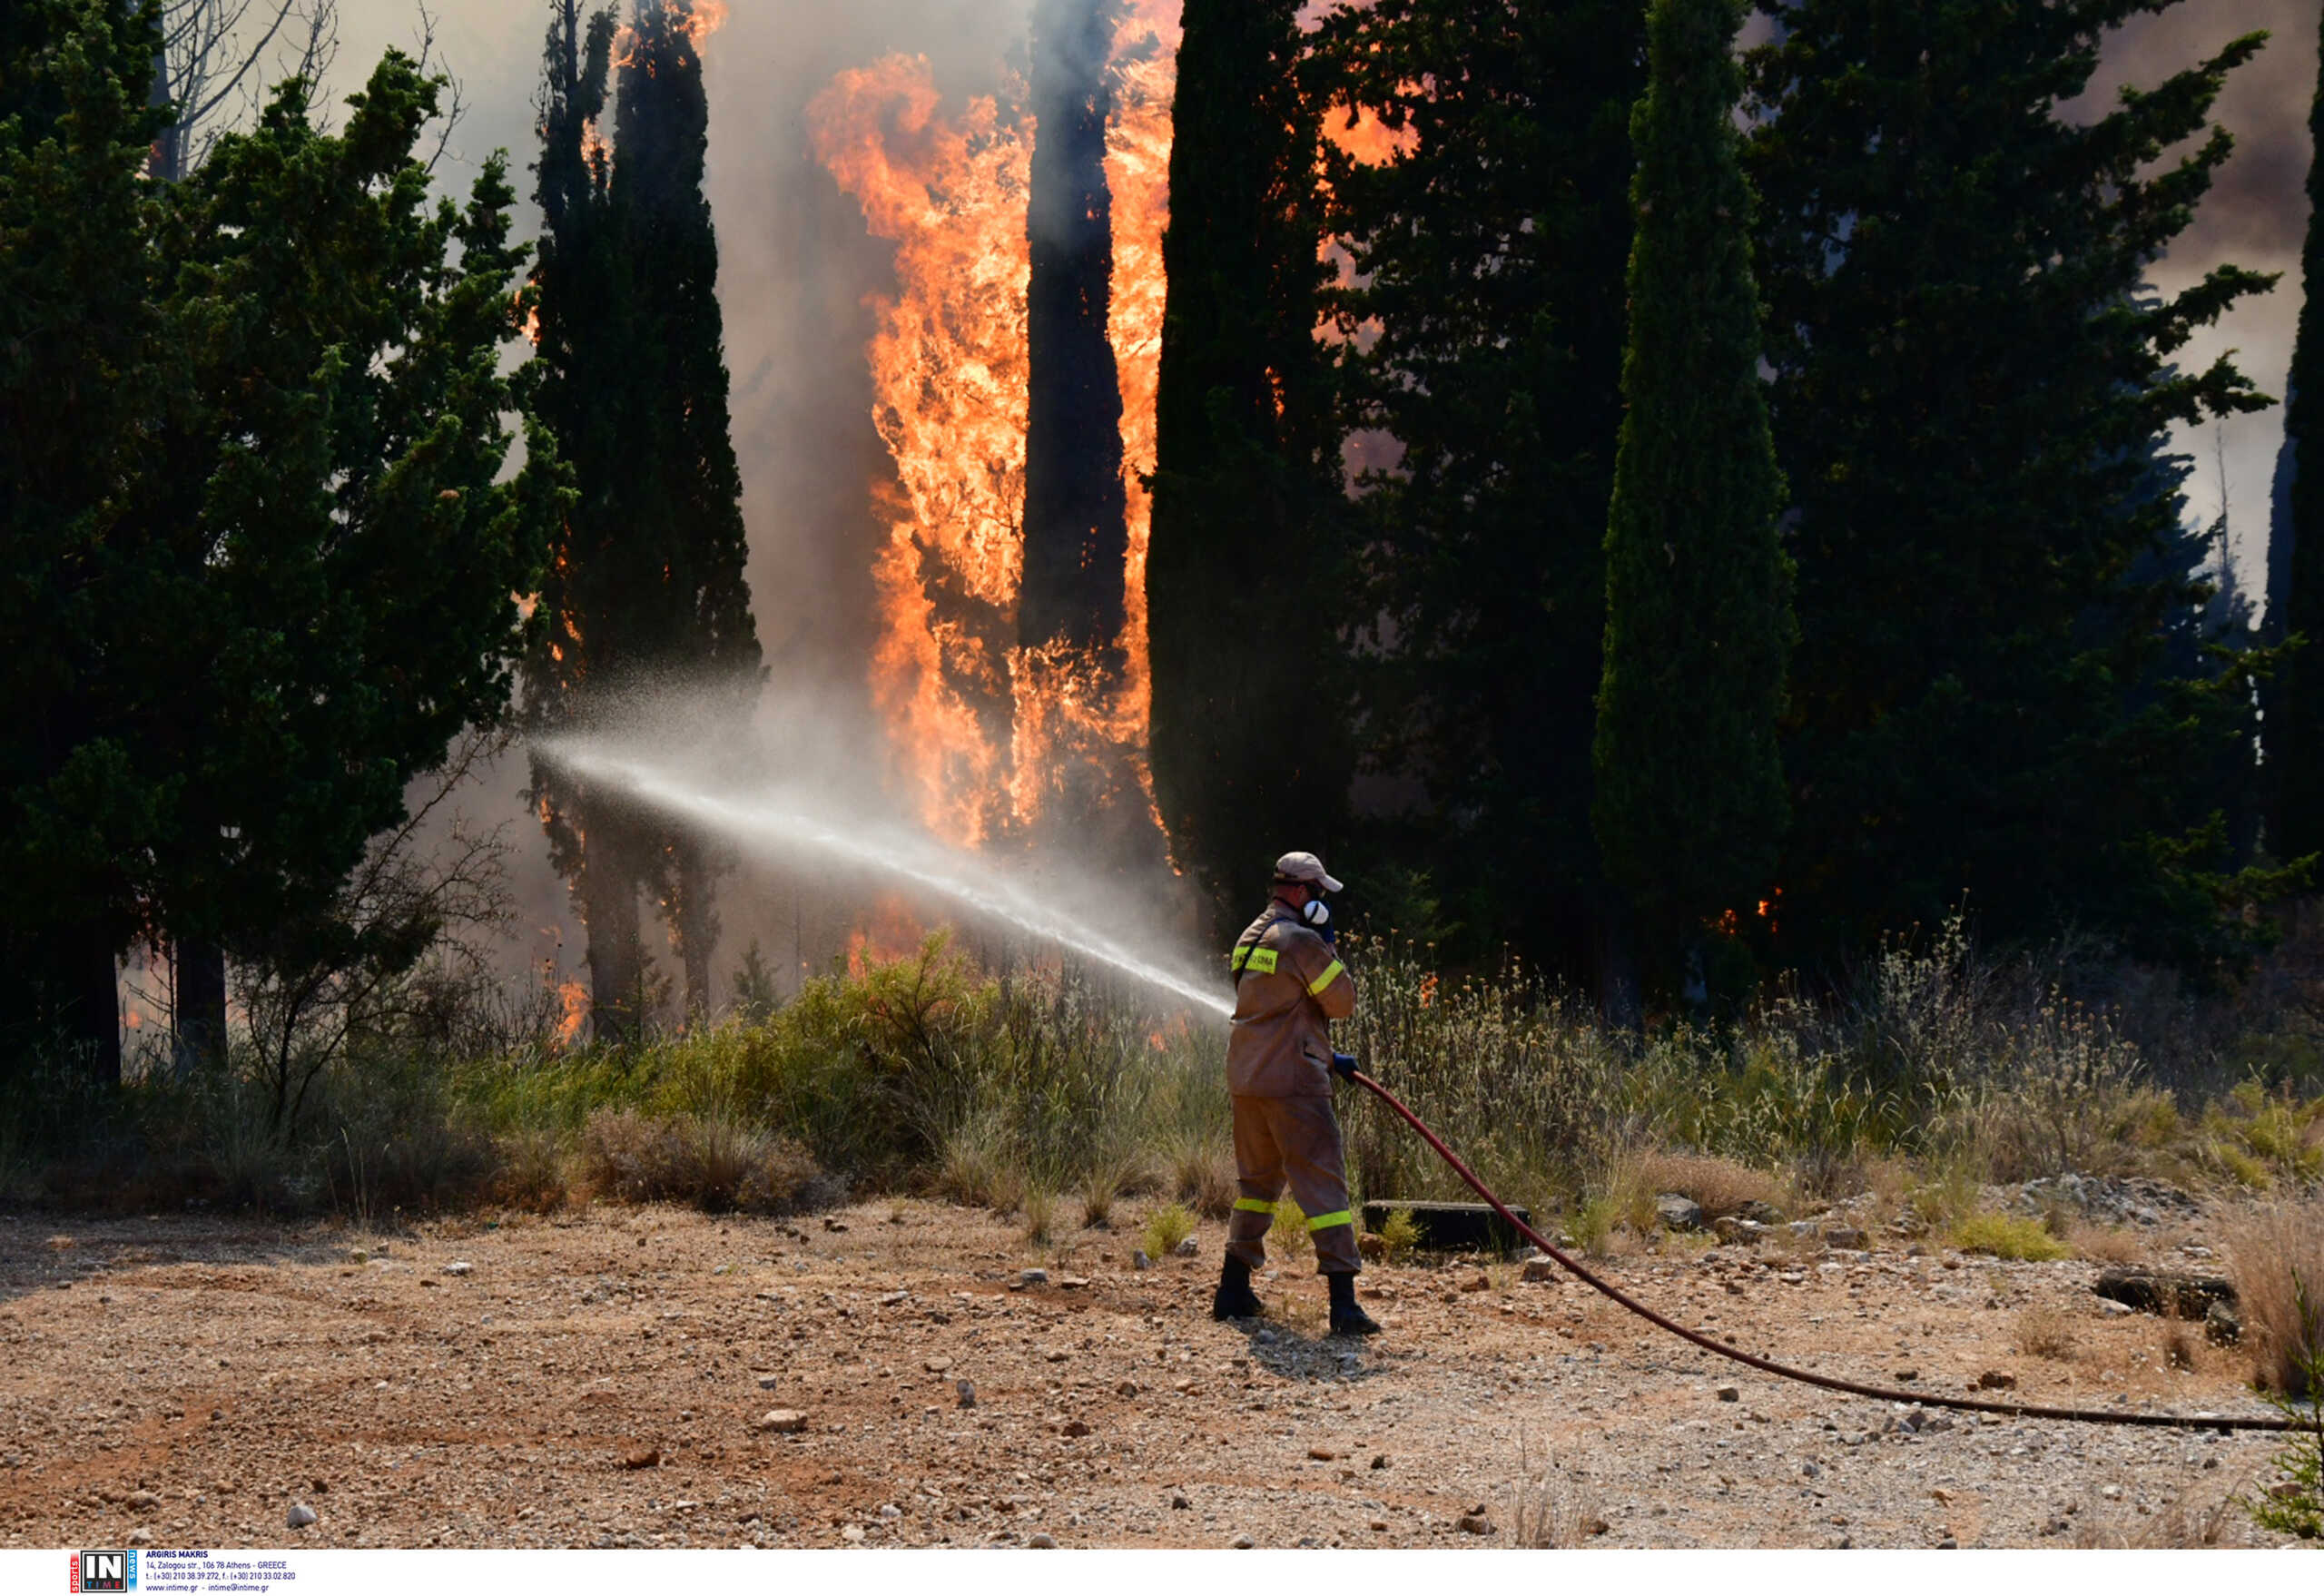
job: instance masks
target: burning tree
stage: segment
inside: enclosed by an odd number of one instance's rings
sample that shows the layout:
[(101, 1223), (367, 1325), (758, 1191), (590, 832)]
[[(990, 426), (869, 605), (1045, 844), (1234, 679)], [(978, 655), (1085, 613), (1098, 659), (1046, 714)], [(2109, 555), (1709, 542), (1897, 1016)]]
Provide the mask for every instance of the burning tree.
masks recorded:
[[(606, 11), (584, 18), (576, 0), (556, 0), (546, 53), (537, 190), (545, 224), (537, 270), (540, 403), (577, 476), (578, 498), (555, 540), (539, 604), (547, 624), (525, 670), (527, 714), (535, 729), (582, 734), (623, 728), (651, 692), (684, 689), (710, 728), (747, 716), (763, 676), (746, 586), (739, 473), (730, 438), (714, 229), (703, 185), (708, 118), (700, 44), (723, 12), (685, 0), (641, 0), (625, 27)], [(688, 1016), (706, 1014), (716, 931), (713, 883), (724, 862), (708, 840), (536, 759), (533, 791), (557, 865), (571, 883), (586, 928), (593, 1007), (601, 1033), (628, 1035), (650, 1008), (638, 900), (647, 891), (657, 896), (683, 968)], [(612, 79), (616, 135), (610, 146), (598, 132)]]
[(1117, 677), (1125, 615), (1122, 577), (1127, 545), (1120, 393), (1108, 330), (1112, 268), (1111, 200), (1105, 175), (1106, 132), (1111, 111), (1113, 34), (1122, 8), (1117, 0), (1039, 0), (1033, 14), (1030, 101), (1036, 130), (1026, 222), (1029, 245), (1027, 342), (1029, 378), (1022, 576), (1018, 601), (1019, 641), (1030, 651), (1059, 647), (1084, 655), (1098, 669)]
[(876, 398), (872, 420), (894, 464), (894, 480), (874, 488), (892, 530), (874, 568), (881, 626), (872, 665), (874, 700), (888, 723), (898, 779), (928, 825), (969, 846), (1046, 833), (1105, 858), (1160, 850), (1145, 772), (1147, 495), (1138, 475), (1151, 458), (1171, 69), (1164, 4), (1046, 0), (1035, 15), (1032, 118), (990, 96), (944, 115), (924, 60), (897, 56), (840, 74), (809, 111), (818, 156), (861, 205), (870, 232), (896, 242), (897, 292), (881, 297), (869, 356)]

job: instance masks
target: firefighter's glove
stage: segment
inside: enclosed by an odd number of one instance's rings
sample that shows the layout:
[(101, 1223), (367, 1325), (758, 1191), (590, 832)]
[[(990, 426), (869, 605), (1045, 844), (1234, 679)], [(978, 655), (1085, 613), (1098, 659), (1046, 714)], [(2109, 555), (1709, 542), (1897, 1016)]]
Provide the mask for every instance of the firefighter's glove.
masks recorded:
[(1354, 1055), (1334, 1052), (1333, 1056), (1332, 1071), (1344, 1079), (1354, 1081), (1357, 1069), (1357, 1061)]

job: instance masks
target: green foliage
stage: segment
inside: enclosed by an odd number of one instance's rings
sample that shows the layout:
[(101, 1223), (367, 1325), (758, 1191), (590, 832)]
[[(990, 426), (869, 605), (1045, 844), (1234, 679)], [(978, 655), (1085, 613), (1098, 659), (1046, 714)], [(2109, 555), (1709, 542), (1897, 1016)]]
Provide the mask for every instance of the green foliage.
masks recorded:
[(1336, 635), (1360, 617), (1343, 602), (1338, 455), (1327, 358), (1314, 335), (1327, 270), (1315, 258), (1323, 223), (1314, 184), (1319, 113), (1298, 79), (1302, 46), (1295, 0), (1190, 0), (1182, 15), (1169, 176), (1172, 202), (1162, 253), (1169, 286), (1159, 358), (1152, 520), (1147, 574), (1152, 692), (1149, 741), (1155, 796), (1178, 862), (1191, 873), (1219, 936), (1276, 851), (1295, 844), (1254, 836), (1255, 815), (1296, 816), (1300, 846), (1330, 849), (1351, 772)]
[(2301, 301), (2285, 398), (2285, 438), (2279, 479), (2281, 496), (2270, 541), (2269, 627), (2275, 637), (2300, 640), (2267, 697), (2267, 759), (2274, 775), (2269, 841), (2271, 852), (2285, 860), (2324, 852), (2324, 43), (2319, 44), (2318, 86), (2309, 120), (2314, 152), (2306, 184), (2309, 213), (2301, 258)]
[(223, 137), (195, 177), (159, 193), (141, 187), (152, 40), (114, 5), (44, 5), (12, 13), (9, 38), (24, 54), (4, 70), (26, 102), (0, 142), (0, 212), (9, 311), (5, 459), (12, 581), (5, 606), (12, 717), (0, 754), (9, 1020), (80, 1011), (75, 1029), (107, 1073), (113, 1057), (112, 961), (140, 932), (268, 959), (345, 936), (332, 903), (373, 834), (402, 816), (406, 783), (439, 761), (462, 725), (490, 724), (504, 709), (521, 630), (514, 594), (532, 587), (558, 499), (555, 446), (536, 432), (524, 470), (502, 479), (517, 391), (498, 366), (523, 312), (504, 163), (487, 160), (465, 206), (428, 202), (427, 171), (414, 151), (442, 86), (399, 52), (387, 53), (334, 134), (315, 126), (304, 83), (283, 84), (248, 132)]
[(522, 1054), (463, 1071), (458, 1089), (497, 1134), (537, 1125), (570, 1132), (599, 1108), (633, 1108), (649, 1115), (722, 1115), (803, 1144), (822, 1167), (849, 1178), (901, 1187), (932, 1176), (957, 1196), (1011, 1207), (1035, 1187), (1050, 1192), (1078, 1185), (1094, 1171), (1124, 1169), (1133, 1150), (1197, 1136), (1214, 1142), (1222, 1135), (1226, 1103), (1206, 1071), (1219, 1059), (1216, 1036), (1157, 1033), (1153, 1016), (1108, 1004), (1079, 981), (1027, 974), (1003, 981), (981, 977), (938, 935), (914, 956), (807, 982), (794, 1000), (762, 1025), (726, 1024), (630, 1044)]
[(1626, 265), (1631, 248), (1630, 112), (1645, 86), (1644, 0), (1382, 0), (1332, 14), (1315, 36), (1318, 88), (1335, 123), (1362, 112), (1403, 147), (1393, 160), (1365, 165), (1334, 153), (1328, 167), (1333, 230), (1350, 255), (1348, 283), (1333, 296), (1350, 469), (1361, 472), (1357, 580), (1341, 615), (1357, 642), (1352, 708), (1367, 767), (1401, 779), (1367, 806), (1371, 852), (1404, 872), (1400, 891), (1375, 895), (1369, 866), (1352, 889), (1378, 925), (1444, 941), (1452, 957), (1488, 963), (1507, 942), (1570, 976), (1590, 969), (1603, 905), (1590, 821), (1594, 714), (1604, 636), (1604, 545), (1620, 419)]
[(1149, 1217), (1144, 1231), (1145, 1250), (1151, 1258), (1158, 1259), (1169, 1256), (1195, 1228), (1195, 1217), (1181, 1204), (1174, 1202), (1155, 1210)]
[(1386, 1258), (1392, 1263), (1400, 1262), (1416, 1246), (1421, 1238), (1421, 1232), (1413, 1209), (1408, 1207), (1397, 1207), (1390, 1211), (1378, 1233)]
[(746, 1024), (761, 1024), (773, 1016), (781, 1004), (772, 974), (764, 962), (758, 941), (754, 939), (746, 951), (741, 966), (731, 978), (735, 1018)]
[(1759, 327), (1748, 232), (1753, 201), (1738, 165), (1733, 112), (1742, 79), (1729, 50), (1741, 11), (1735, 0), (1655, 0), (1649, 16), (1649, 83), (1631, 123), (1638, 152), (1623, 418), (1606, 547), (1607, 616), (1603, 685), (1598, 695), (1594, 823), (1610, 879), (1626, 895), (1649, 939), (1647, 969), (1700, 941), (1703, 923), (1764, 893), (1788, 813), (1775, 737), (1793, 627), (1788, 604), (1790, 569), (1774, 525), (1781, 491), (1758, 372)]
[(2076, 0), (2034, 7), (2005, 0), (1763, 0), (1778, 36), (1750, 54), (1748, 168), (1762, 202), (1758, 236), (1775, 435), (1793, 500), (1799, 627), (1785, 760), (1796, 816), (1780, 877), (1796, 957), (1867, 945), (1885, 927), (1934, 923), (1965, 892), (1991, 934), (2033, 938), (2069, 921), (2119, 935), (2134, 951), (2198, 964), (2240, 946), (2242, 901), (2283, 883), (2237, 879), (2236, 839), (2211, 822), (2247, 781), (2255, 660), (2229, 645), (2172, 652), (2209, 596), (2179, 524), (2185, 463), (2165, 454), (2168, 429), (2267, 405), (2227, 356), (2189, 373), (2165, 361), (2267, 278), (2227, 264), (2171, 297), (2147, 291), (2142, 273), (2188, 225), (2231, 143), (2206, 119), (2227, 75), (2260, 47), (2253, 34), (2082, 122), (2059, 113), (2091, 81), (2109, 31), (2155, 7), (2142, 0)]

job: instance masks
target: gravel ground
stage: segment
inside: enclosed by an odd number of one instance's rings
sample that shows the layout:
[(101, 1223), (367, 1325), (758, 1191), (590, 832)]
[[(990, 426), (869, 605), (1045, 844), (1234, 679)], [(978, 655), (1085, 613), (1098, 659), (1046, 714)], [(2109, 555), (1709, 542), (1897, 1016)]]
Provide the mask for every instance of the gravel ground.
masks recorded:
[[(2269, 1481), (2272, 1438), (2035, 1423), (1941, 1420), (1760, 1375), (1663, 1336), (1580, 1286), (1466, 1259), (1371, 1269), (1364, 1285), (1388, 1333), (1365, 1345), (1321, 1338), (1324, 1295), (1304, 1261), (1263, 1283), (1271, 1321), (1246, 1329), (1207, 1320), (1222, 1229), (1198, 1231), (1198, 1256), (1133, 1270), (1128, 1229), (1037, 1250), (989, 1215), (929, 1203), (881, 1203), (791, 1223), (606, 1207), (567, 1217), (426, 1225), (380, 1236), (192, 1217), (121, 1221), (0, 1217), (0, 1537), (7, 1545), (428, 1546), (1217, 1545), (1984, 1546), (2147, 1543), (2264, 1542), (2223, 1500)], [(1609, 1272), (1677, 1318), (1824, 1371), (1959, 1394), (1988, 1371), (2013, 1375), (2027, 1401), (2255, 1413), (2245, 1355), (2191, 1337), (2191, 1368), (2171, 1367), (2164, 1321), (2105, 1313), (2089, 1290), (2095, 1266), (1779, 1249), (1769, 1244), (1615, 1261)], [(2155, 1260), (2187, 1267), (2184, 1228), (2152, 1237)], [(2020, 1351), (2029, 1324), (2049, 1331), (2053, 1355)]]

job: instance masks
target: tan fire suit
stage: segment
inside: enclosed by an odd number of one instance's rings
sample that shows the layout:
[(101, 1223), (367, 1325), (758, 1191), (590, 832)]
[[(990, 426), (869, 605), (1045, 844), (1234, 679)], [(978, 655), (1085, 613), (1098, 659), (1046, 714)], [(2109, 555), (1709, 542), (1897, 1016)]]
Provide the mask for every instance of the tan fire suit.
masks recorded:
[(1256, 1270), (1264, 1261), (1263, 1238), (1273, 1222), (1275, 1204), (1287, 1183), (1312, 1234), (1320, 1274), (1356, 1273), (1360, 1264), (1345, 1179), (1341, 1135), (1333, 1109), (1329, 1020), (1353, 1013), (1354, 987), (1340, 960), (1290, 904), (1278, 898), (1242, 935), (1229, 959), (1236, 981), (1236, 1003), (1226, 1055), (1240, 1195), (1229, 1224), (1227, 1252)]

